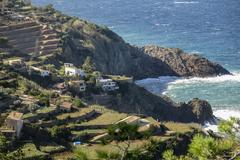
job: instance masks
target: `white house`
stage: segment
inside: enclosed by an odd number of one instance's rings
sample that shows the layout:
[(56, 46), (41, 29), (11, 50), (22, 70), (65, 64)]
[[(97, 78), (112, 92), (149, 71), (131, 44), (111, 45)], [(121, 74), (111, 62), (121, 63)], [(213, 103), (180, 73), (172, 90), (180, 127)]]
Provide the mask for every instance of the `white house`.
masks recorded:
[(97, 81), (98, 85), (100, 85), (104, 92), (105, 91), (113, 91), (119, 89), (118, 85), (115, 83), (117, 82), (115, 82), (111, 79), (98, 79)]
[(39, 73), (41, 73), (39, 74), (43, 77), (46, 77), (50, 75), (50, 71), (49, 70), (45, 70), (32, 66), (30, 66), (31, 69)]
[(84, 77), (85, 75), (84, 71), (73, 66), (65, 66), (65, 75), (70, 76), (79, 76)]

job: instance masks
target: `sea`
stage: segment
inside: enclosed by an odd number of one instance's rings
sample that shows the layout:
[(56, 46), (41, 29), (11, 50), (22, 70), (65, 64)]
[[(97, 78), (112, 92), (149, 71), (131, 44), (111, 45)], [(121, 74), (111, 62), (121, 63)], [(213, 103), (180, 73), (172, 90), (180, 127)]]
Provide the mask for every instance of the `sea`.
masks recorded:
[(64, 13), (84, 19), (108, 27), (120, 35), (127, 42), (132, 44), (141, 46), (153, 44), (165, 47), (181, 48), (186, 52), (190, 54), (198, 54), (220, 64), (230, 71), (233, 75), (228, 75), (206, 78), (201, 78), (193, 77), (187, 78), (169, 77), (149, 78), (137, 81), (137, 84), (144, 87), (153, 93), (159, 95), (167, 95), (177, 102), (188, 101), (195, 97), (209, 101), (213, 108), (214, 115), (220, 118), (227, 119), (232, 116), (240, 118), (240, 8), (240, 0), (32, 0), (33, 5), (44, 6), (51, 3), (57, 9)]

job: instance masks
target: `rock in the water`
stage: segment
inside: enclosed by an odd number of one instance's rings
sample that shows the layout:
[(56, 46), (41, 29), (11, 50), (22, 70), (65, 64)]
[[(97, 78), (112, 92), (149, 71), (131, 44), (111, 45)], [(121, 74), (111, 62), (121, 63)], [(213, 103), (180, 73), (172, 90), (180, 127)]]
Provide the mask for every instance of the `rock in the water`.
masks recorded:
[(143, 51), (147, 54), (160, 60), (168, 65), (174, 72), (180, 76), (194, 76), (201, 77), (214, 76), (226, 74), (230, 74), (230, 72), (225, 69), (220, 65), (216, 63), (211, 62), (207, 59), (195, 54), (188, 54), (184, 53), (181, 49), (175, 48), (164, 48), (156, 46), (147, 46), (142, 48)]

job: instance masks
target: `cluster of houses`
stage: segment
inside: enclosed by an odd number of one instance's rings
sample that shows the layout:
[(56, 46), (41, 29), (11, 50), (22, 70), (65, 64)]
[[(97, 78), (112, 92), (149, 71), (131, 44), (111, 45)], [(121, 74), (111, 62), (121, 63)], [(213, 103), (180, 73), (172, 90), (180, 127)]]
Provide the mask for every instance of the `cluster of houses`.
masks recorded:
[(10, 59), (5, 61), (4, 63), (9, 65), (15, 69), (16, 70), (26, 72), (24, 71), (28, 71), (29, 74), (33, 74), (34, 73), (41, 76), (42, 77), (46, 77), (50, 76), (51, 72), (49, 70), (45, 70), (37, 67), (31, 66), (27, 66), (21, 58), (16, 58), (18, 59)]
[[(85, 92), (87, 86), (84, 80), (83, 79), (86, 75), (84, 71), (83, 70), (76, 67), (71, 63), (64, 63), (64, 70), (65, 76), (70, 77), (79, 77), (79, 80), (72, 80), (66, 83), (67, 82), (59, 83), (56, 84), (52, 87), (59, 93), (63, 93), (69, 89), (70, 88), (74, 90), (76, 92)], [(96, 85), (102, 88), (103, 91), (105, 92), (118, 90), (119, 88), (116, 82), (115, 82), (111, 79), (105, 79), (101, 77), (96, 79)]]

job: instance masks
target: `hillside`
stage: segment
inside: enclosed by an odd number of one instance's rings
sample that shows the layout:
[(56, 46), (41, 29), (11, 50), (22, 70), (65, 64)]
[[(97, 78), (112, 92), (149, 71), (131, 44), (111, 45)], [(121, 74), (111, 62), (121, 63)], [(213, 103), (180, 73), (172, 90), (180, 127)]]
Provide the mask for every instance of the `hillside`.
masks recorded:
[(69, 62), (78, 66), (82, 65), (87, 56), (90, 56), (94, 62), (97, 70), (106, 74), (111, 74), (132, 76), (136, 79), (146, 78), (146, 77), (171, 76), (201, 76), (199, 77), (213, 76), (225, 74), (231, 74), (220, 65), (209, 61), (207, 59), (197, 55), (192, 55), (184, 53), (182, 50), (173, 48), (163, 48), (155, 46), (147, 46), (142, 48), (128, 44), (118, 35), (106, 27), (99, 26), (90, 22), (73, 17), (70, 17), (57, 11), (50, 5), (45, 8), (29, 8), (24, 10), (20, 9), (17, 10), (18, 13), (27, 15), (32, 21), (21, 24), (17, 24), (14, 20), (6, 19), (1, 20), (2, 26), (0, 30), (0, 35), (9, 38), (9, 44), (15, 49), (27, 53), (37, 52), (39, 55), (30, 55), (36, 57), (40, 57), (43, 63), (53, 63), (57, 66), (61, 66), (63, 62)]
[[(109, 137), (111, 128), (119, 124), (129, 128), (137, 129), (136, 136), (131, 139), (132, 143), (128, 148), (134, 150), (153, 142), (152, 139), (156, 140), (155, 147), (163, 146), (160, 150), (157, 149), (157, 158), (161, 157), (162, 152), (170, 147), (175, 149), (178, 154), (186, 153), (193, 134), (202, 130), (199, 126), (207, 121), (213, 121), (214, 117), (211, 105), (206, 101), (195, 98), (191, 101), (186, 103), (176, 103), (167, 97), (155, 95), (134, 83), (135, 79), (165, 75), (172, 76), (213, 76), (230, 73), (221, 66), (197, 55), (189, 55), (178, 49), (153, 46), (139, 47), (128, 44), (119, 36), (106, 27), (102, 27), (87, 21), (65, 15), (54, 9), (51, 5), (44, 7), (34, 7), (19, 0), (11, 0), (8, 5), (8, 10), (0, 14), (0, 133), (0, 157), (5, 156), (12, 160), (18, 160), (18, 156), (24, 156), (24, 159), (59, 159), (76, 158), (75, 149), (83, 148), (84, 152), (89, 153), (95, 158), (99, 149), (120, 153), (122, 149), (116, 148), (115, 142), (123, 147), (126, 141), (120, 142), (110, 139), (110, 144), (104, 144)], [(18, 124), (14, 127), (11, 122)]]

